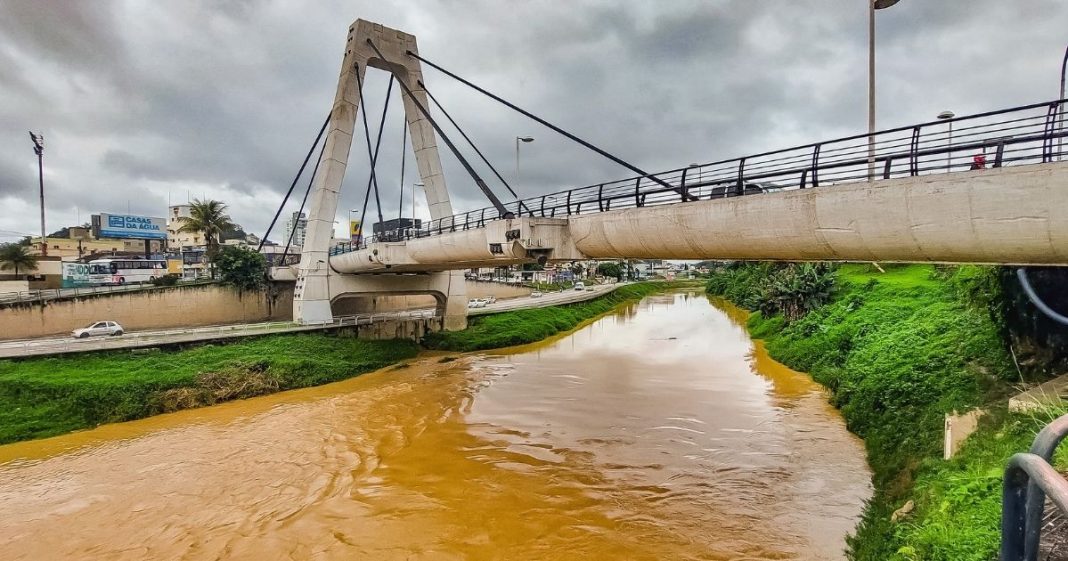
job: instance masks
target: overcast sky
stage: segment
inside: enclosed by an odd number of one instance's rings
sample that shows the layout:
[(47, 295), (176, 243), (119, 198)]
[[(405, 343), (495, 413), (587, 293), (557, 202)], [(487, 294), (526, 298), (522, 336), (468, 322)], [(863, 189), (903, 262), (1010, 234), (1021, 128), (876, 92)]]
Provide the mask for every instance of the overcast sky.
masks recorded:
[[(422, 55), (651, 172), (866, 131), (867, 0), (542, 1), (434, 0), (407, 1), (128, 1), (4, 0), (0, 5), (0, 242), (39, 231), (37, 169), (27, 130), (44, 133), (47, 225), (49, 232), (102, 212), (164, 216), (168, 204), (204, 197), (226, 201), (233, 218), (251, 232), (262, 234), (332, 103), (348, 27), (358, 17), (416, 34)], [(1057, 0), (906, 0), (878, 14), (878, 127), (887, 128), (928, 120), (947, 108), (960, 115), (1055, 98), (1068, 31), (1068, 2)], [(522, 147), (520, 194), (526, 196), (632, 175), (628, 172), (429, 69), (424, 69), (427, 85), (510, 182), (515, 174), (514, 137), (529, 134), (537, 140)], [(391, 104), (378, 171), (386, 218), (397, 216), (402, 126), (400, 103)], [(369, 171), (365, 144), (354, 141), (337, 220), (362, 202)], [(449, 153), (441, 150), (447, 182), (458, 212), (488, 205)], [(370, 72), (364, 88), (372, 127), (378, 122), (387, 81), (383, 72)], [(409, 206), (414, 170), (410, 153), (405, 206)]]

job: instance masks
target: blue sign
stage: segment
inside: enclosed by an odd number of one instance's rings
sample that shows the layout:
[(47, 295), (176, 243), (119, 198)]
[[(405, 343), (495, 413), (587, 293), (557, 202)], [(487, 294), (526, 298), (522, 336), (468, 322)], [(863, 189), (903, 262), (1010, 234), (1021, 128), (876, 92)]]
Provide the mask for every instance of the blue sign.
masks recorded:
[(167, 239), (166, 223), (164, 218), (127, 215), (100, 214), (100, 237), (109, 238), (136, 239), (158, 239), (163, 240)]

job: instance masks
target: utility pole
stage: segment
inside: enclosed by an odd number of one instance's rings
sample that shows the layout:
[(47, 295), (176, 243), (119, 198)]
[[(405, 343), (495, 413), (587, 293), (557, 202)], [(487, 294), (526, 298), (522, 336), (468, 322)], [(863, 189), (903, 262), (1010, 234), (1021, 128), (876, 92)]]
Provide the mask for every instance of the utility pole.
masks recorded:
[(47, 256), (47, 245), (45, 219), (45, 206), (44, 195), (43, 172), (43, 135), (39, 133), (36, 134), (31, 131), (29, 133), (34, 144), (34, 151), (38, 158), (39, 170), (40, 209), (41, 227), (41, 256)]

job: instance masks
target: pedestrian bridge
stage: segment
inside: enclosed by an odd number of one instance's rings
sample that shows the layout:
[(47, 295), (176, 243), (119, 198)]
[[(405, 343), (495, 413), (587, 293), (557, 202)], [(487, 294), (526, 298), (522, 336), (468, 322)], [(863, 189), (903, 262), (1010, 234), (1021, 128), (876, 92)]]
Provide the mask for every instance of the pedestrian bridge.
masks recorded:
[(374, 241), (359, 249), (330, 256), (330, 268), (346, 274), (427, 272), (522, 263), (587, 259), (734, 259), (796, 261), (800, 260), (1068, 265), (1068, 214), (1059, 210), (1068, 208), (1068, 162), (1064, 162), (898, 178), (815, 189), (791, 189), (737, 197), (709, 198), (698, 188), (693, 191), (700, 199), (657, 206), (628, 208), (559, 217), (526, 216), (466, 224), (462, 216), (441, 231), (394, 241)]
[[(1068, 265), (1068, 162), (1063, 162), (1063, 99), (918, 124), (650, 173), (501, 98), (419, 55), (415, 36), (358, 19), (349, 29), (334, 105), (290, 189), (290, 194), (322, 137), (326, 135), (300, 210), (310, 209), (305, 241), (295, 279), (294, 319), (307, 323), (331, 321), (333, 303), (342, 298), (383, 294), (432, 294), (446, 329), (460, 329), (467, 323), (462, 268), (587, 259), (736, 259)], [(631, 177), (525, 198), (520, 198), (425, 85), (422, 63), (630, 170)], [(396, 220), (397, 229), (342, 246), (332, 246), (333, 226), (353, 138), (364, 137), (370, 169), (363, 212), (375, 201), (379, 224), (386, 224), (377, 182), (376, 163), (394, 82), (401, 89), (406, 131), (432, 221), (413, 229)], [(439, 137), (491, 205), (461, 213), (454, 212), (438, 155)], [(364, 75), (371, 67), (391, 74), (376, 141), (372, 141), (367, 112), (362, 111)], [(503, 203), (428, 110), (432, 102), (515, 199)], [(362, 116), (362, 135), (357, 133), (358, 116)]]

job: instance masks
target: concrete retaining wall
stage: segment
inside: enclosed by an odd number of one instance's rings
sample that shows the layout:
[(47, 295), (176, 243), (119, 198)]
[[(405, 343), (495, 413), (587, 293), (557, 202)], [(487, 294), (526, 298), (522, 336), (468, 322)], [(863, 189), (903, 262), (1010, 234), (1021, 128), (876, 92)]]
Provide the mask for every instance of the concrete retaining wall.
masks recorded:
[(64, 334), (99, 320), (114, 320), (129, 331), (268, 321), (289, 321), (292, 317), (293, 283), (277, 283), (268, 290), (240, 293), (233, 288), (216, 285), (186, 286), (122, 294), (100, 295), (6, 306), (0, 309), (0, 339), (21, 339)]

